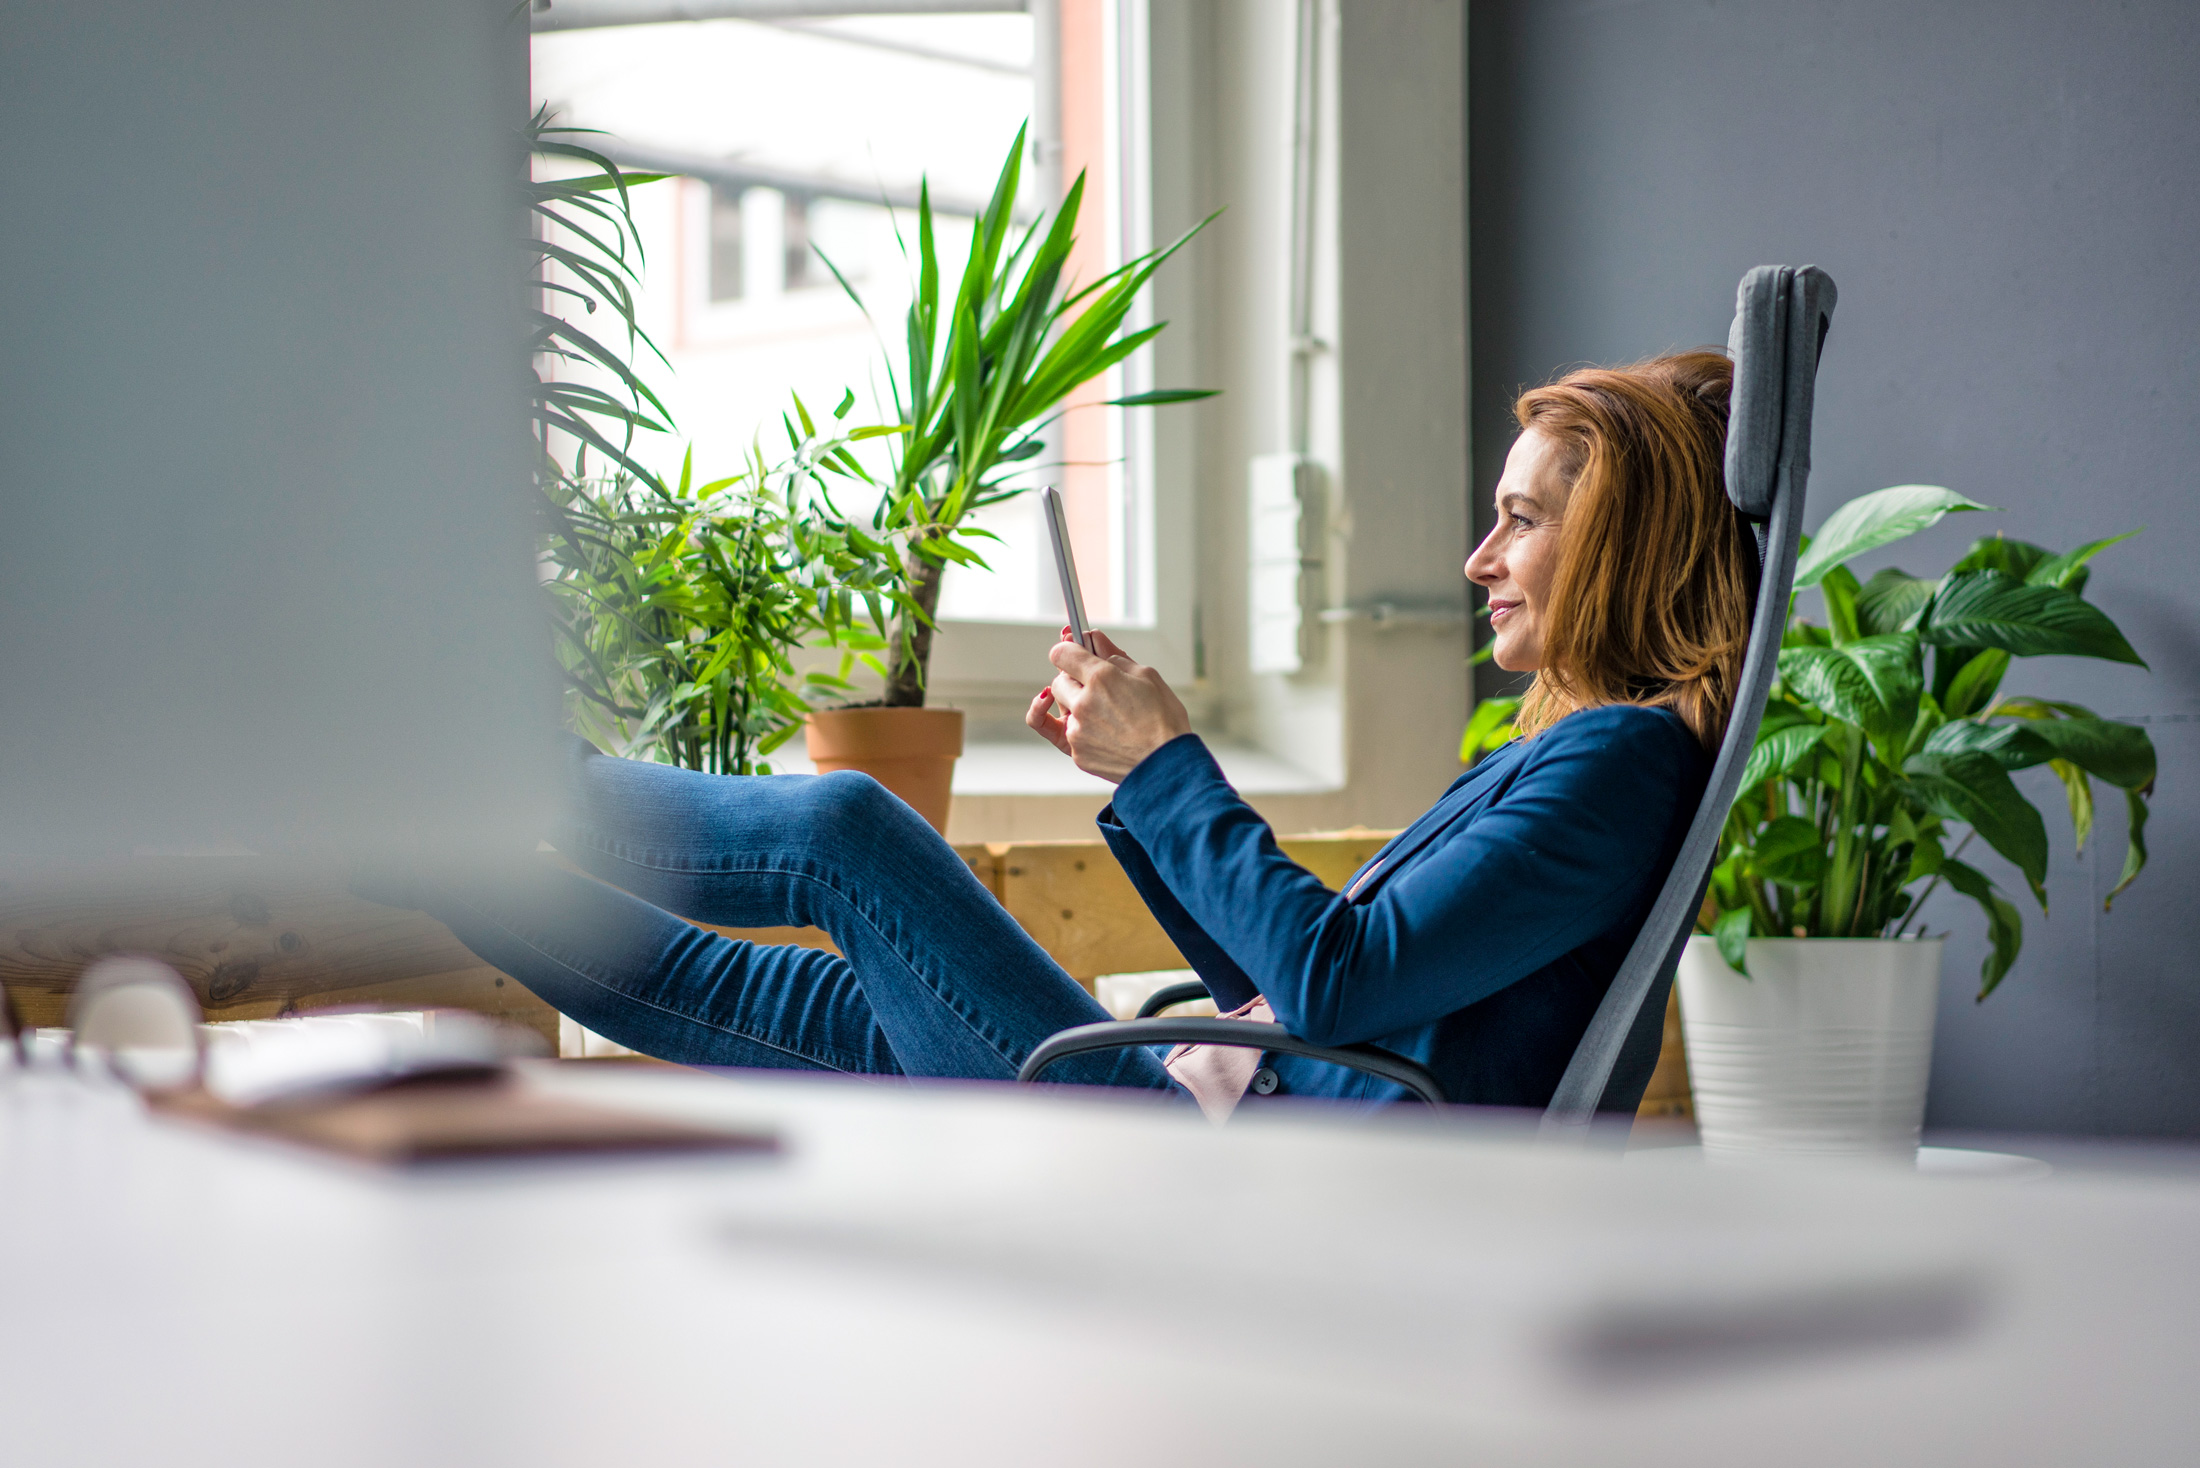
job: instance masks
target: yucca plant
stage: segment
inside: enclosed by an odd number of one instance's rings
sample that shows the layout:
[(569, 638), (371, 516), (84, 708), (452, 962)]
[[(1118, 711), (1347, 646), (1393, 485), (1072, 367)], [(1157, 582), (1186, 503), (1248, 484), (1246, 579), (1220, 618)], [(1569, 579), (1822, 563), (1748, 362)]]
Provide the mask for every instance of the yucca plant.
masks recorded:
[[(1017, 235), (1013, 219), (1026, 137), (1020, 130), (972, 232), (970, 250), (952, 302), (943, 302), (929, 185), (920, 186), (915, 288), (905, 321), (905, 358), (887, 373), (894, 414), (901, 426), (874, 520), (876, 530), (902, 545), (909, 603), (895, 631), (883, 702), (890, 706), (922, 706), (942, 576), (950, 563), (985, 565), (973, 541), (987, 536), (967, 522), (973, 513), (1032, 487), (1012, 480), (1045, 452), (1041, 435), (1072, 391), (1106, 372), (1159, 335), (1166, 322), (1128, 332), (1121, 330), (1137, 298), (1158, 267), (1205, 224), (1081, 287), (1064, 279), (1086, 184), (1081, 173), (1050, 220), (1043, 212)], [(1113, 406), (1149, 406), (1211, 397), (1209, 391), (1176, 389), (1140, 393), (1109, 400)], [(830, 259), (825, 262), (860, 307), (862, 299)], [(845, 454), (836, 462), (849, 474), (865, 473)]]
[(2043, 817), (2012, 780), (2009, 772), (2045, 764), (2059, 777), (2080, 848), (2095, 826), (2094, 777), (2125, 792), (2130, 842), (2111, 903), (2147, 861), (2144, 830), (2157, 759), (2146, 732), (2071, 703), (1999, 692), (2013, 659), (2064, 654), (2146, 666), (2112, 621), (2083, 597), (2091, 558), (2127, 535), (2059, 552), (1998, 536), (1979, 540), (1941, 577), (1924, 579), (1890, 567), (1859, 583), (1847, 561), (1932, 526), (1948, 514), (1992, 509), (1945, 488), (1907, 484), (1866, 494), (1835, 510), (1801, 555), (1795, 585), (1820, 588), (1824, 625), (1790, 617), (1779, 658), (1778, 677), (1724, 832), (1722, 858), (1712, 874), (1706, 924), (1727, 962), (1745, 973), (1746, 939), (1758, 937), (1897, 937), (1922, 930), (1923, 903), (1944, 883), (1982, 908), (1991, 940), (1978, 997), (1993, 991), (2022, 949), (2022, 914), (1962, 853), (1977, 839), (2015, 865), (2044, 913), (2048, 842)]

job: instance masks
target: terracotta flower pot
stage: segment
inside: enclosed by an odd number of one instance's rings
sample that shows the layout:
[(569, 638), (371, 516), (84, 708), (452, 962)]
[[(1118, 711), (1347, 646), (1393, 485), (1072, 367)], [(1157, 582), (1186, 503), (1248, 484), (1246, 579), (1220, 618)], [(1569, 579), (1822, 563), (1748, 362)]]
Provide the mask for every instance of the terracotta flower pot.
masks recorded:
[(819, 773), (856, 769), (869, 774), (912, 807), (943, 835), (948, 821), (954, 765), (964, 746), (964, 716), (961, 710), (899, 707), (875, 707), (819, 711), (808, 716), (805, 731), (807, 753)]

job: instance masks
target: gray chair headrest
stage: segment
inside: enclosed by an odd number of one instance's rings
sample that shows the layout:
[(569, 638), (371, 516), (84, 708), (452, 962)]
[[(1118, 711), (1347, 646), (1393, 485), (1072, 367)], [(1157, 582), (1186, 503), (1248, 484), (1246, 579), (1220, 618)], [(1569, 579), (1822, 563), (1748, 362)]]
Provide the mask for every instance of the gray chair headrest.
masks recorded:
[(1741, 280), (1727, 348), (1736, 365), (1730, 408), (1726, 456), (1726, 483), (1729, 496), (1742, 513), (1756, 519), (1767, 518), (1782, 483), (1801, 483), (1807, 478), (1813, 387), (1818, 358), (1837, 298), (1833, 280), (1816, 267), (1759, 266)]

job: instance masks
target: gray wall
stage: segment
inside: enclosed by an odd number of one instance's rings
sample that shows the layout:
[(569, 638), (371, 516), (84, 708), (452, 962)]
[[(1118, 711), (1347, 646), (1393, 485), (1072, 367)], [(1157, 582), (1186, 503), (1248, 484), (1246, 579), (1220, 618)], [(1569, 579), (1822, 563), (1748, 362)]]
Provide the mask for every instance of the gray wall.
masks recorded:
[(2100, 902), (2124, 855), (2121, 805), (2105, 810), (2094, 846), (2076, 855), (2047, 772), (2030, 772), (2026, 786), (2062, 826), (2050, 882), (2051, 917), (2028, 909), (2026, 953), (1996, 995), (1973, 1004), (1983, 937), (1975, 908), (1950, 903), (1937, 911), (1950, 936), (1929, 1125), (2151, 1136), (2200, 1134), (2200, 505), (2200, 416), (2194, 413), (2200, 354), (2200, 7), (2183, 0), (1951, 3), (1518, 0), (1472, 5), (1469, 47), (1476, 500), (1486, 499), (1511, 436), (1510, 395), (1565, 366), (1723, 340), (1737, 277), (1755, 263), (1819, 263), (1842, 291), (1820, 378), (1810, 525), (1854, 494), (1897, 482), (1942, 482), (2008, 512), (1959, 518), (1869, 563), (1939, 571), (1971, 537), (1997, 529), (2058, 548), (2144, 524), (2147, 534), (2101, 558), (2089, 591), (2152, 663), (2152, 673), (2069, 660), (2020, 662), (2009, 686), (2078, 700), (2149, 727), (2162, 757), (2146, 875), (2106, 916)]

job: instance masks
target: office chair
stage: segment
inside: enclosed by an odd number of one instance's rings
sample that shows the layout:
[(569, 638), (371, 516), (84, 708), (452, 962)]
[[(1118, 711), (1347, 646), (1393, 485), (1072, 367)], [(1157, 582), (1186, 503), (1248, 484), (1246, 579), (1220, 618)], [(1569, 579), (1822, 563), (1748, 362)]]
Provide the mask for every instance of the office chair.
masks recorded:
[[(1832, 279), (1814, 267), (1757, 266), (1742, 279), (1728, 345), (1735, 365), (1725, 462), (1726, 492), (1752, 533), (1745, 540), (1757, 563), (1750, 635), (1736, 701), (1701, 802), (1661, 890), (1569, 1063), (1541, 1120), (1540, 1139), (1568, 1146), (1587, 1142), (1601, 1114), (1620, 1123), (1609, 1130), (1622, 1141), (1658, 1058), (1666, 1000), (1678, 961), (1703, 899), (1724, 823), (1753, 744), (1776, 668), (1798, 554), (1807, 478), (1815, 374), (1837, 295)], [(1167, 986), (1147, 1000), (1136, 1019), (1073, 1027), (1050, 1037), (1033, 1051), (1016, 1078), (1028, 1084), (1064, 1056), (1134, 1045), (1223, 1044), (1314, 1058), (1390, 1080), (1432, 1105), (1446, 1100), (1434, 1076), (1419, 1063), (1371, 1045), (1323, 1046), (1300, 1040), (1280, 1025), (1213, 1018), (1154, 1018), (1158, 1010), (1206, 995), (1204, 984)]]

